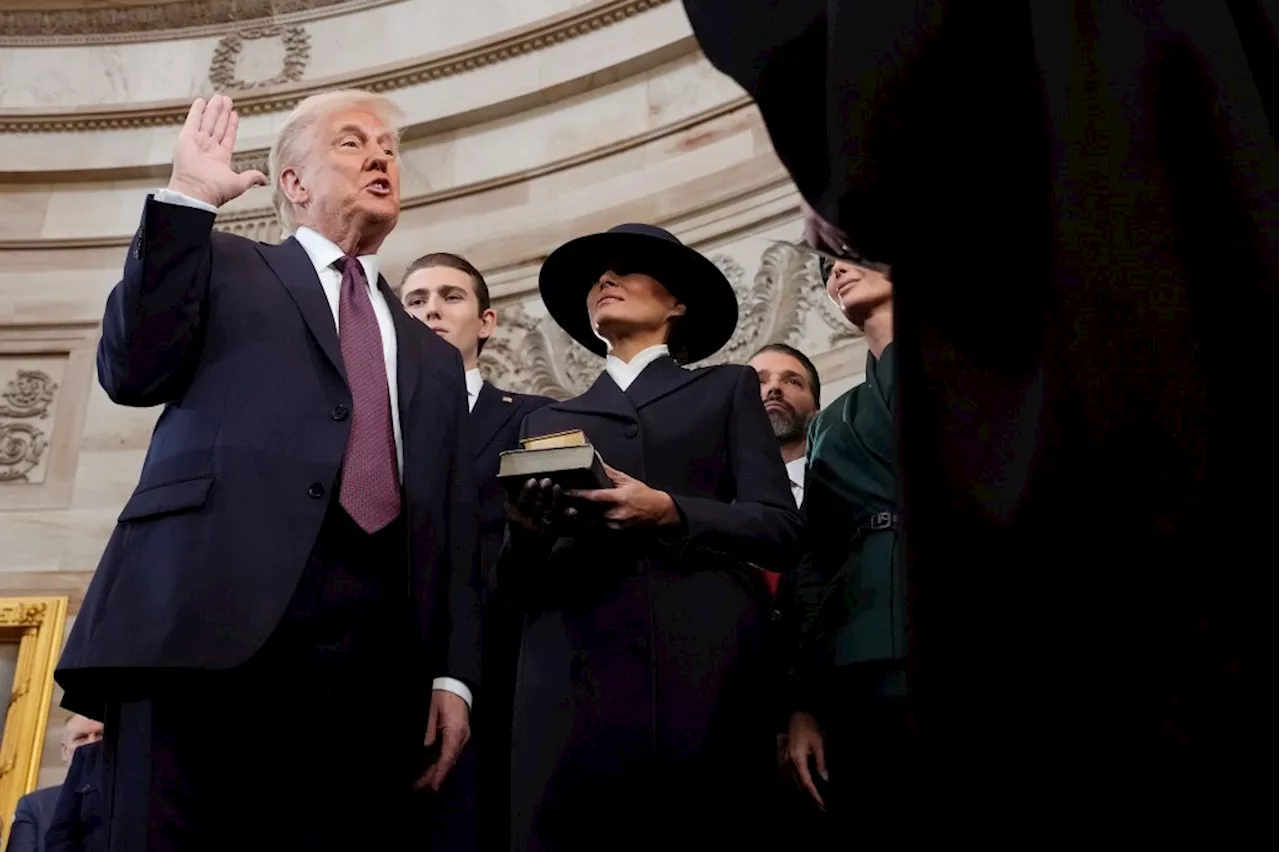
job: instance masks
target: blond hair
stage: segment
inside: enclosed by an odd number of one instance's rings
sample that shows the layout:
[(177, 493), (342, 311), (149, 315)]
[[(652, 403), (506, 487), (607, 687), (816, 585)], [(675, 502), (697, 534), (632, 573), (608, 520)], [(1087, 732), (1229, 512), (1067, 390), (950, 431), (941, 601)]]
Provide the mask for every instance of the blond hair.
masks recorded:
[(339, 111), (354, 109), (368, 110), (393, 131), (398, 145), (400, 125), (404, 117), (404, 112), (387, 97), (360, 90), (349, 89), (326, 92), (308, 97), (300, 102), (287, 117), (270, 150), (268, 170), (273, 184), (273, 206), (285, 236), (293, 233), (296, 228), (295, 209), (282, 189), (281, 174), (286, 169), (300, 166), (310, 153), (315, 141), (315, 133), (320, 122)]

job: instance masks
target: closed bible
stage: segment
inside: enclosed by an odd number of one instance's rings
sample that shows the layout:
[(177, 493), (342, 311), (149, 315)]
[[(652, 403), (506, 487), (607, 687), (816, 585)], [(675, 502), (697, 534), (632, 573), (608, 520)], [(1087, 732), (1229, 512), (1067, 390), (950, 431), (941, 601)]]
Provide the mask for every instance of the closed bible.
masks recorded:
[(512, 502), (516, 500), (523, 486), (531, 479), (548, 479), (565, 490), (607, 489), (613, 486), (605, 471), (603, 460), (581, 431), (573, 431), (523, 439), (521, 449), (500, 453), (498, 477)]

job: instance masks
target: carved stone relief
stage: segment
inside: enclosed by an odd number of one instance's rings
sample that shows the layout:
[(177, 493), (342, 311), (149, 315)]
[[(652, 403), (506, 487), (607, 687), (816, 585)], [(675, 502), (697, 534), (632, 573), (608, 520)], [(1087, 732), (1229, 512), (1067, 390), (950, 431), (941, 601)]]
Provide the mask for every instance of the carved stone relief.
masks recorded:
[[(46, 472), (49, 441), (53, 431), (52, 417), (58, 385), (48, 367), (41, 369), (24, 368), (15, 361), (0, 361), (0, 434), (0, 485), (15, 483), (42, 483)], [(13, 364), (13, 368), (6, 370), (7, 364)]]
[[(762, 346), (778, 341), (809, 351), (821, 351), (860, 336), (827, 299), (821, 285), (817, 263), (804, 253), (774, 244), (761, 251), (762, 241), (755, 237), (747, 237), (708, 255), (725, 273), (738, 295), (740, 320), (732, 338), (717, 354), (699, 364), (743, 363)], [(564, 399), (583, 393), (604, 368), (601, 359), (568, 337), (547, 315), (537, 297), (500, 310), (499, 327), (481, 354), (481, 367), (490, 381), (502, 388)]]
[[(244, 90), (282, 85), (301, 80), (310, 57), (310, 38), (305, 29), (299, 26), (288, 27), (264, 26), (229, 34), (220, 39), (214, 51), (209, 71), (209, 80), (218, 91)], [(260, 39), (279, 39), (283, 48), (283, 57), (281, 70), (273, 76), (255, 80), (240, 80), (237, 69), (246, 42)]]

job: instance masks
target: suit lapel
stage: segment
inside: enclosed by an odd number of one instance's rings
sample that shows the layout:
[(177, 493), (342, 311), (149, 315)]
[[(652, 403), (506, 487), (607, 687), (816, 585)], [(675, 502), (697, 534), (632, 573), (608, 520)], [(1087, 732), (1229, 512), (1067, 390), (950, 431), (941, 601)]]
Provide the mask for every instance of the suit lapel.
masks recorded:
[(291, 237), (283, 243), (276, 246), (258, 245), (258, 250), (296, 304), (312, 335), (335, 368), (345, 381), (345, 371), (332, 311), (310, 258), (295, 238)]
[(668, 357), (661, 357), (649, 364), (636, 378), (626, 393), (633, 405), (638, 410), (702, 377), (706, 373), (688, 370), (681, 367)]
[(478, 457), (491, 441), (498, 431), (504, 427), (519, 407), (511, 396), (504, 396), (501, 392), (486, 381), (482, 385), (470, 417), (470, 426), (473, 454)]
[(414, 329), (412, 324), (419, 322), (407, 314), (388, 286), (385, 278), (379, 275), (378, 288), (387, 304), (392, 318), (397, 340), (397, 378), (398, 402), (401, 415), (402, 434), (407, 434), (407, 425), (404, 421), (405, 415), (409, 410), (418, 381), (423, 358), (419, 336), (413, 333)]

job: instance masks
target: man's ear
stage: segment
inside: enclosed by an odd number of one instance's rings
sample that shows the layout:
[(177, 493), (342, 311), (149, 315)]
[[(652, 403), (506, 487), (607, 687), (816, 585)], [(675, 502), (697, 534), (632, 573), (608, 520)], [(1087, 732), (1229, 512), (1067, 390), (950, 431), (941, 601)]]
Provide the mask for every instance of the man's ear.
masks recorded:
[(495, 332), (497, 325), (497, 318), (496, 311), (489, 307), (480, 313), (481, 324), (478, 337), (482, 340), (486, 340)]
[(294, 166), (282, 170), (279, 180), (279, 184), (285, 197), (294, 205), (299, 206), (306, 204), (309, 200), (309, 191), (303, 183), (301, 174)]
[(677, 301), (670, 310), (668, 316), (671, 317), (681, 317), (685, 315), (687, 308), (683, 303)]

